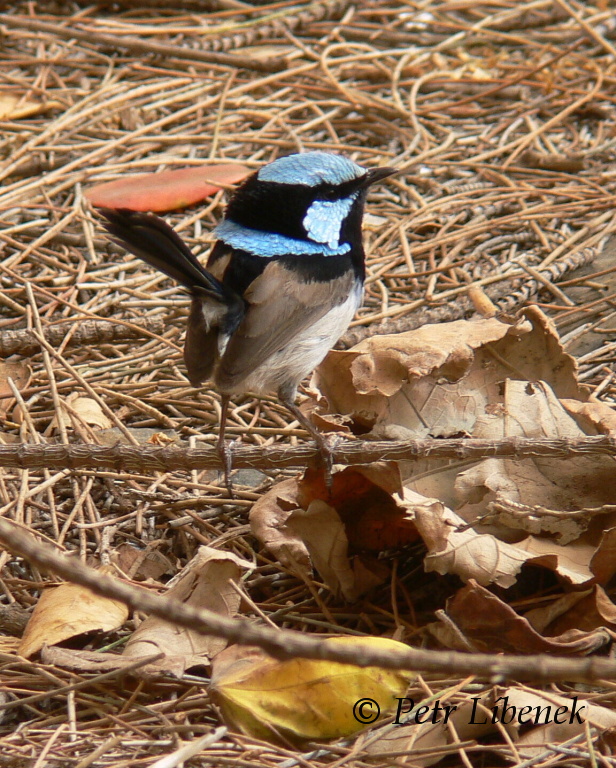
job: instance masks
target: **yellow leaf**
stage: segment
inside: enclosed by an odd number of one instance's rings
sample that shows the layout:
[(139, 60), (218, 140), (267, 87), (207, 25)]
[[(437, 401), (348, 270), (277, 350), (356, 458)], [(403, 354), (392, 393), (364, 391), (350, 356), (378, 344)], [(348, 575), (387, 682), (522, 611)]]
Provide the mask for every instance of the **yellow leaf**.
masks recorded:
[[(272, 741), (280, 731), (293, 741), (332, 739), (349, 735), (396, 709), (398, 697), (404, 697), (412, 672), (387, 670), (377, 667), (360, 667), (350, 664), (300, 658), (280, 662), (256, 650), (235, 646), (219, 654), (214, 661), (210, 693), (220, 707), (226, 723), (247, 735)], [(340, 637), (323, 640), (324, 645), (356, 647), (360, 656), (363, 651), (375, 648), (384, 649), (407, 648), (404, 644), (385, 638), (356, 638)]]

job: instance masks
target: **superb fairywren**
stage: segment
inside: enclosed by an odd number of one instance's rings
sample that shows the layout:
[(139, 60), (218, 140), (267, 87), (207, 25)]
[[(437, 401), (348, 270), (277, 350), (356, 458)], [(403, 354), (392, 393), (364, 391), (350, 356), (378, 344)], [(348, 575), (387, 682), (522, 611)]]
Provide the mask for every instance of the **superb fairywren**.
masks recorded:
[(107, 230), (124, 248), (186, 287), (192, 299), (183, 355), (189, 379), (194, 387), (210, 379), (223, 398), (218, 448), (224, 462), (227, 485), (231, 459), (223, 441), (229, 397), (247, 392), (276, 394), (297, 420), (315, 437), (330, 474), (331, 458), (326, 441), (294, 403), (299, 382), (317, 366), (346, 330), (362, 300), (365, 271), (361, 226), (367, 187), (395, 172), (393, 168), (381, 167), (368, 170), (341, 156), (317, 151), (281, 157), (249, 176), (232, 195), (222, 222), (215, 230), (216, 240), (205, 269), (173, 229), (157, 216), (122, 210), (100, 209)]

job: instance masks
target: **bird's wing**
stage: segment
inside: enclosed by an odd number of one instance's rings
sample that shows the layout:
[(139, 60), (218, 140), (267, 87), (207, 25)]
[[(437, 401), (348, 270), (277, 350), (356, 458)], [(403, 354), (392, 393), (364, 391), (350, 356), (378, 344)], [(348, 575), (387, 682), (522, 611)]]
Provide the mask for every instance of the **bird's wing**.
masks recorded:
[(298, 273), (285, 267), (278, 261), (271, 261), (261, 275), (255, 279), (244, 294), (247, 307), (244, 318), (228, 343), (216, 374), (216, 383), (223, 391), (240, 386), (242, 381), (271, 356), (288, 345), (296, 336), (315, 323), (332, 309), (345, 301), (354, 288), (355, 276), (351, 270), (336, 279), (323, 282), (303, 282), (298, 279)]

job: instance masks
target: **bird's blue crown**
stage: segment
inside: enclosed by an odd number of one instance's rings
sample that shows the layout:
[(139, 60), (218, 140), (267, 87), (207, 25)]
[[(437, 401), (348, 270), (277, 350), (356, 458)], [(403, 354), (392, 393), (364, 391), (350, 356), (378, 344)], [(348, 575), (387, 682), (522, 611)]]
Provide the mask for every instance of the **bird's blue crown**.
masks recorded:
[(366, 174), (366, 170), (352, 161), (344, 157), (324, 152), (315, 151), (307, 153), (291, 155), (280, 158), (261, 168), (256, 175), (259, 181), (302, 185), (310, 187), (315, 187), (321, 184), (339, 185), (360, 178)]

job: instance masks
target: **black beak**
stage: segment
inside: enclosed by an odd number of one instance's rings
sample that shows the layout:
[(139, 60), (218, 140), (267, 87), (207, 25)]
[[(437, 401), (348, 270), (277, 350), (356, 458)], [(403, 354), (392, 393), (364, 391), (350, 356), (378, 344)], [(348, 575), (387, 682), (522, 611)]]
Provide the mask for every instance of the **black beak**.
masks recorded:
[(391, 167), (376, 167), (378, 168), (369, 169), (361, 181), (361, 188), (367, 187), (392, 175), (397, 173), (399, 170)]

